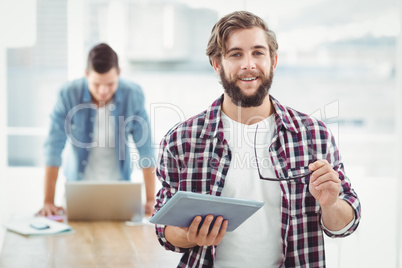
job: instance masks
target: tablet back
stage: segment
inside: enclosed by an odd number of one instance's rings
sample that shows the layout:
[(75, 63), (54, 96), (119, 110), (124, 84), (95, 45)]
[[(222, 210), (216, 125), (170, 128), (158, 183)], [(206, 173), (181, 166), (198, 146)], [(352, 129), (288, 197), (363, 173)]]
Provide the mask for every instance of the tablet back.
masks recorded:
[(65, 183), (67, 211), (67, 217), (69, 221), (98, 221), (102, 220), (131, 221), (140, 221), (143, 217), (143, 209), (141, 193), (142, 191), (142, 183), (125, 182), (121, 181), (101, 182), (81, 181), (79, 182), (69, 182)]
[(195, 216), (200, 215), (203, 219), (208, 215), (214, 215), (214, 218), (221, 216), (229, 221), (227, 231), (229, 232), (234, 230), (263, 206), (263, 202), (226, 197), (222, 197), (196, 193), (183, 191), (179, 191), (157, 212), (148, 220), (152, 223), (182, 227), (189, 227)]

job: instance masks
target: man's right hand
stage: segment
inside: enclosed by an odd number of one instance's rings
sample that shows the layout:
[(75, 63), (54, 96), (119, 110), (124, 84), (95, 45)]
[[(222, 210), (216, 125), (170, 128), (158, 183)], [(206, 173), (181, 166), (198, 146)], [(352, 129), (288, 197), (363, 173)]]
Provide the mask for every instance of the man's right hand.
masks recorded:
[(223, 217), (218, 216), (211, 230), (210, 226), (214, 218), (213, 215), (207, 215), (203, 223), (199, 229), (199, 225), (202, 220), (201, 216), (195, 217), (192, 223), (188, 229), (187, 236), (189, 242), (197, 244), (199, 246), (205, 246), (218, 245), (226, 233), (228, 222), (227, 220), (223, 221)]
[(37, 214), (41, 215), (42, 216), (46, 216), (59, 215), (61, 210), (64, 214), (64, 210), (62, 207), (58, 207), (54, 205), (54, 200), (56, 184), (57, 179), (58, 175), (59, 167), (55, 166), (46, 166), (45, 170), (44, 187), (44, 203), (43, 207)]
[(173, 245), (179, 247), (185, 248), (189, 248), (197, 246), (205, 246), (218, 245), (226, 233), (226, 231), (228, 224), (228, 220), (223, 220), (223, 217), (219, 216), (216, 219), (211, 229), (210, 226), (214, 219), (213, 215), (207, 215), (200, 228), (199, 226), (202, 220), (202, 216), (196, 216), (188, 228), (175, 227), (171, 226), (166, 226), (165, 232), (165, 236), (168, 241)]
[(42, 216), (49, 216), (56, 215), (60, 215), (60, 211), (61, 212), (64, 214), (65, 211), (63, 207), (58, 207), (56, 206), (52, 203), (45, 203), (43, 207), (38, 213), (39, 214)]

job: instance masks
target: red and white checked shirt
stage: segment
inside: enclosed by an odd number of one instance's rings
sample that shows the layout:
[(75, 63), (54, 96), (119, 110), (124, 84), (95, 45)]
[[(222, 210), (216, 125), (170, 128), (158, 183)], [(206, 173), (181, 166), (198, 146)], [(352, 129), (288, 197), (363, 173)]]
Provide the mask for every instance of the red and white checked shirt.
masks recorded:
[[(358, 226), (361, 214), (360, 202), (347, 177), (333, 136), (322, 122), (282, 105), (270, 95), (275, 112), (276, 132), (269, 148), (271, 160), (277, 177), (287, 177), (309, 171), (307, 165), (319, 159), (326, 159), (339, 174), (342, 186), (338, 197), (349, 203), (354, 210), (355, 220), (352, 226), (342, 235), (334, 235), (325, 230), (321, 224), (321, 212), (319, 204), (309, 192), (308, 185), (308, 178), (304, 178), (297, 182), (291, 181), (279, 181), (281, 190), (281, 231), (283, 250), (283, 260), (280, 267), (325, 267), (325, 258), (323, 232), (332, 237), (345, 237), (354, 232)], [(223, 188), (232, 157), (231, 151), (224, 137), (223, 126), (220, 116), (223, 96), (218, 99), (205, 111), (173, 127), (165, 136), (161, 143), (157, 171), (157, 175), (162, 184), (162, 188), (158, 191), (155, 209), (157, 211), (178, 191), (187, 191), (220, 196)], [(160, 244), (169, 250), (184, 253), (177, 267), (213, 267), (216, 250), (216, 246), (198, 246), (188, 249), (175, 247), (166, 240), (164, 231), (165, 225), (156, 225), (156, 231)]]

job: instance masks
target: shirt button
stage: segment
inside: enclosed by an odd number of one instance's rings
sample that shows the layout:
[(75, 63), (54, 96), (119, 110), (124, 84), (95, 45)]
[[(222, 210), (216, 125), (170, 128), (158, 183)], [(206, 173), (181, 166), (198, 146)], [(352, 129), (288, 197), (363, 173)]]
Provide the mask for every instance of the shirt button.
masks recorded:
[(89, 133), (88, 136), (92, 138), (93, 137), (93, 133)]
[(92, 123), (94, 121), (94, 117), (91, 117), (90, 120)]
[(87, 165), (87, 161), (85, 160), (83, 160), (82, 163), (82, 165)]
[(77, 175), (81, 178), (83, 178), (84, 174), (82, 173), (80, 173)]
[(76, 129), (76, 125), (74, 124), (72, 124), (71, 127), (71, 129), (74, 129), (72, 130)]
[(210, 162), (208, 163), (210, 163), (210, 167), (213, 168), (217, 168), (219, 164), (219, 160), (215, 159), (216, 158), (211, 158)]

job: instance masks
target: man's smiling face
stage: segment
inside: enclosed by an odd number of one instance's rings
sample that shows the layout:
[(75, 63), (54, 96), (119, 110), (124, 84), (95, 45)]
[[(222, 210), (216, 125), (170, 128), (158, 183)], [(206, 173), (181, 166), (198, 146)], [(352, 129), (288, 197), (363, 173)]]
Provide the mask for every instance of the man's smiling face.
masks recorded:
[(223, 87), (228, 95), (236, 105), (240, 105), (244, 107), (250, 107), (259, 106), (267, 94), (272, 82), (273, 76), (273, 72), (276, 66), (276, 55), (273, 63), (271, 59), (269, 47), (266, 38), (265, 32), (261, 28), (255, 27), (250, 29), (240, 29), (233, 32), (229, 37), (226, 43), (226, 50), (219, 63), (215, 59), (214, 67), (216, 72), (220, 75)]

